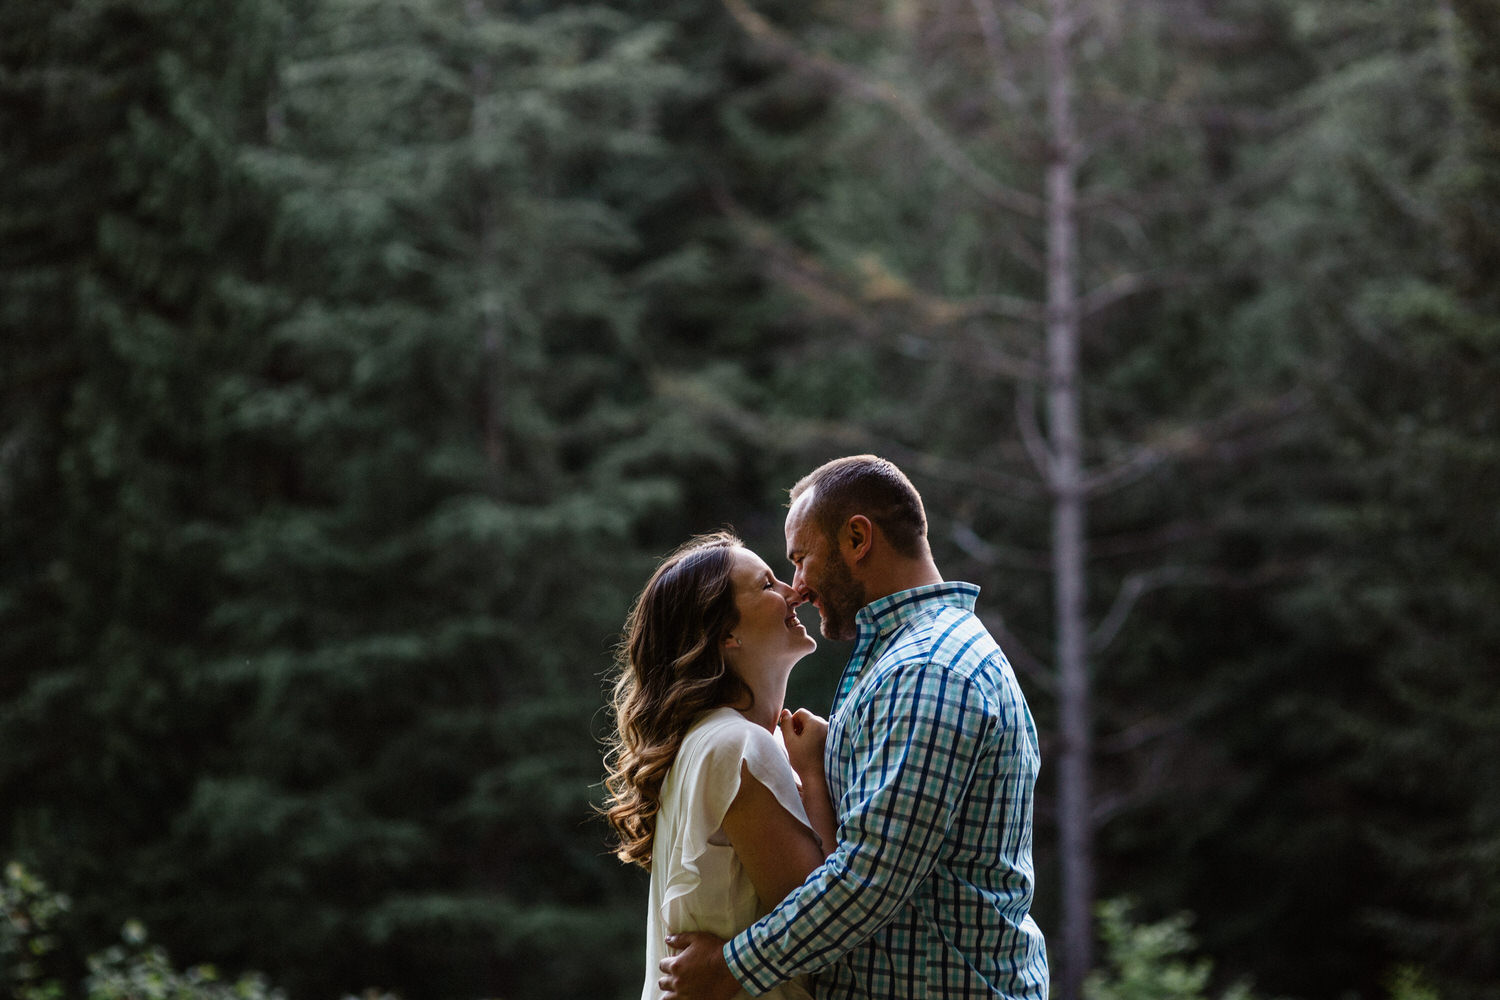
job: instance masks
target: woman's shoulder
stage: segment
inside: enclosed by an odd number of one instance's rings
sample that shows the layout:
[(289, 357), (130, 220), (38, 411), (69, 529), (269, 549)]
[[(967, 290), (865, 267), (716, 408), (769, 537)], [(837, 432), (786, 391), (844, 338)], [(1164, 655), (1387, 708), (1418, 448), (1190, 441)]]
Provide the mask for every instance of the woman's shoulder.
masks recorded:
[(796, 776), (779, 735), (751, 721), (730, 707), (711, 711), (695, 722), (683, 743), (667, 781), (664, 799), (683, 813), (701, 817), (710, 831), (717, 829), (738, 794), (746, 771), (772, 794), (787, 812), (811, 829), (801, 799)]
[(778, 758), (785, 756), (775, 735), (748, 719), (735, 709), (726, 706), (708, 711), (693, 723), (684, 738), (679, 754), (679, 759), (737, 760), (748, 756), (757, 758), (773, 752)]
[(726, 705), (703, 713), (689, 728), (683, 739), (682, 747), (684, 752), (690, 749), (699, 753), (711, 747), (724, 744), (743, 745), (746, 741), (753, 740), (757, 732), (763, 733), (769, 738), (770, 734), (749, 720), (739, 711)]

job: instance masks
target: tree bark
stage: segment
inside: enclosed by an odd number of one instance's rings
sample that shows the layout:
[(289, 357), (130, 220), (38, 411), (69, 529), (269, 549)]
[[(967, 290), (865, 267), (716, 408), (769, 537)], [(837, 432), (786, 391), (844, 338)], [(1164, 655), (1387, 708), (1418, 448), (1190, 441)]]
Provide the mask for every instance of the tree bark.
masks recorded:
[(1062, 1000), (1077, 1000), (1092, 962), (1092, 911), (1094, 891), (1090, 773), (1092, 742), (1086, 606), (1086, 484), (1083, 463), (1079, 373), (1080, 308), (1078, 262), (1077, 187), (1079, 144), (1074, 109), (1072, 47), (1074, 14), (1070, 0), (1048, 0), (1048, 26), (1046, 47), (1048, 155), (1045, 198), (1046, 224), (1048, 483), (1052, 499), (1052, 545), (1059, 710), (1058, 812), (1061, 888), (1061, 966), (1057, 979)]

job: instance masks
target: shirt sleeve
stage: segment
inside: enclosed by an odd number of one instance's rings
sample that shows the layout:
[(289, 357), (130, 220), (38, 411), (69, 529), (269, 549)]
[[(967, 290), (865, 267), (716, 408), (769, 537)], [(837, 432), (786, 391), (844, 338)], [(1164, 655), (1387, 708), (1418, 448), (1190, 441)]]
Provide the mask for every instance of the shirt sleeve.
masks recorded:
[(850, 777), (837, 808), (840, 816), (839, 842), (831, 857), (777, 908), (724, 946), (729, 969), (750, 993), (760, 994), (794, 975), (825, 968), (876, 933), (909, 900), (922, 880), (932, 871), (995, 723), (983, 696), (970, 679), (931, 663), (917, 662), (894, 669), (845, 721), (848, 761), (840, 763)]

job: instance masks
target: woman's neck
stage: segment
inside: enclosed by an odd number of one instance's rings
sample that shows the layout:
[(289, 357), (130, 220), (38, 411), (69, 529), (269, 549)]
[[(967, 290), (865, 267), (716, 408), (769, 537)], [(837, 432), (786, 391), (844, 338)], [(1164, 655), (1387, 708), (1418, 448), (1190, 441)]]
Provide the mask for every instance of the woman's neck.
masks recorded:
[(743, 697), (732, 706), (743, 714), (746, 718), (769, 731), (774, 732), (785, 702), (786, 679), (783, 675), (778, 682), (767, 681), (760, 686), (749, 688), (754, 698)]

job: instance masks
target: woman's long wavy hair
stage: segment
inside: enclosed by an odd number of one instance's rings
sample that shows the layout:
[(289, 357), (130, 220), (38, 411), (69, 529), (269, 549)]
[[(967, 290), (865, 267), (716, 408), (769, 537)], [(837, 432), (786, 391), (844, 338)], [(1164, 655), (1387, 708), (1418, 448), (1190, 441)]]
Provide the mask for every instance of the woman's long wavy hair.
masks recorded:
[(612, 701), (616, 729), (607, 742), (606, 763), (608, 796), (604, 813), (620, 840), (615, 852), (620, 859), (649, 869), (662, 784), (691, 725), (705, 711), (741, 700), (750, 690), (725, 662), (721, 642), (739, 622), (731, 576), (733, 550), (743, 543), (729, 531), (694, 537), (666, 558), (648, 581), (628, 615), (616, 659), (619, 672)]

